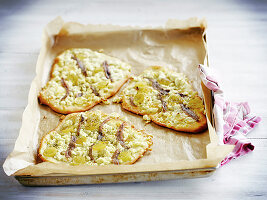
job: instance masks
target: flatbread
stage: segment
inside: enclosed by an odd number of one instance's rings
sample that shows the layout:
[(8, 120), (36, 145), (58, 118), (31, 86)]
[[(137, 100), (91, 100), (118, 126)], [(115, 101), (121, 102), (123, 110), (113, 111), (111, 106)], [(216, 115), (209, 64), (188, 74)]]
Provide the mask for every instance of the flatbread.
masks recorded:
[(149, 150), (152, 144), (152, 136), (148, 135), (144, 131), (138, 130), (127, 122), (121, 119), (118, 114), (114, 113), (109, 115), (99, 111), (86, 111), (88, 112), (75, 113), (67, 115), (59, 124), (55, 129), (51, 131), (43, 137), (38, 151), (38, 155), (41, 160), (56, 163), (67, 163), (71, 165), (77, 165), (81, 164), (92, 165), (127, 164), (133, 164)]
[(77, 48), (73, 49), (68, 49), (56, 57), (51, 72), (51, 78), (42, 89), (39, 95), (40, 103), (48, 105), (55, 111), (63, 114), (67, 114), (75, 112), (79, 112), (88, 110), (102, 101), (107, 99), (117, 93), (121, 86), (127, 81), (130, 76), (130, 72), (131, 68), (129, 64), (123, 62), (118, 59), (89, 49), (81, 48)]
[(153, 66), (144, 71), (141, 75), (133, 79), (129, 84), (122, 92), (122, 97), (121, 104), (124, 109), (140, 115), (144, 115), (143, 118), (148, 121), (151, 120), (157, 124), (166, 127), (179, 131), (196, 133), (205, 130), (207, 126), (204, 107), (202, 100), (192, 88), (184, 74), (175, 72), (158, 66)]

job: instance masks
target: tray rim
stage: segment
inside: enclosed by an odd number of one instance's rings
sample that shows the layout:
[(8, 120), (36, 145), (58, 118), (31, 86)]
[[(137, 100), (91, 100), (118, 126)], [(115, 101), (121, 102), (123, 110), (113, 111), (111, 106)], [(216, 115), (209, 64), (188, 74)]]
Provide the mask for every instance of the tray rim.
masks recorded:
[(216, 172), (217, 167), (210, 167), (206, 168), (202, 168), (181, 170), (164, 171), (156, 172), (138, 172), (124, 173), (108, 174), (86, 175), (53, 176), (14, 176), (15, 179), (21, 184), (25, 186), (58, 186), (73, 185), (104, 184), (113, 183), (111, 184), (118, 183), (140, 182), (155, 181), (162, 181), (178, 179), (193, 178), (199, 178), (206, 177), (211, 175)]
[(18, 178), (16, 177), (23, 178), (37, 178), (54, 177), (52, 178), (61, 177), (79, 177), (100, 175), (105, 175), (109, 176), (121, 174), (136, 174), (153, 173), (171, 172), (187, 172), (198, 171), (202, 171), (209, 170), (216, 171), (217, 167), (209, 167), (205, 168), (194, 168), (190, 169), (176, 170), (168, 170), (152, 171), (134, 172), (126, 172), (116, 173), (112, 173), (106, 174), (108, 173), (93, 174), (75, 175), (66, 175), (62, 174), (62, 175), (57, 174), (45, 175), (41, 176), (23, 175), (16, 175), (13, 177)]

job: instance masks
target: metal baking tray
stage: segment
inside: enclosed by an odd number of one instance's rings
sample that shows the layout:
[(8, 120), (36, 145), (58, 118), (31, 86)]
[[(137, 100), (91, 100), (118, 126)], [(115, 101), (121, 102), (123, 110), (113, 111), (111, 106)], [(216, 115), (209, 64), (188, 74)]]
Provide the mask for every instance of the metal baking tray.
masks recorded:
[(111, 183), (134, 182), (153, 181), (157, 181), (168, 180), (188, 178), (194, 178), (205, 177), (209, 176), (215, 172), (216, 168), (204, 168), (200, 169), (196, 169), (182, 170), (172, 171), (150, 172), (133, 173), (113, 174), (84, 175), (80, 176), (42, 176), (38, 177), (26, 176), (15, 176), (16, 180), (20, 183), (25, 186), (49, 186), (72, 185), (94, 184)]
[[(129, 182), (158, 181), (176, 179), (189, 178), (193, 178), (206, 177), (212, 175), (216, 170), (216, 166), (220, 160), (215, 156), (216, 163), (212, 163), (207, 162), (204, 164), (196, 166), (191, 168), (190, 165), (184, 168), (180, 167), (179, 164), (168, 168), (164, 167), (159, 168), (155, 167), (158, 164), (151, 166), (146, 166), (143, 171), (137, 170), (138, 167), (131, 168), (131, 170), (120, 171), (116, 170), (107, 172), (102, 170), (95, 173), (77, 173), (82, 175), (78, 175), (74, 173), (70, 173), (62, 172), (59, 169), (57, 172), (41, 175), (43, 174), (29, 175), (32, 173), (22, 173), (14, 174), (15, 179), (20, 183), (25, 186), (48, 186), (71, 185), (94, 184), (110, 183)], [(213, 101), (213, 95), (210, 91), (206, 91), (210, 99), (208, 99), (210, 102), (208, 107), (206, 106), (210, 113), (209, 120), (210, 123), (209, 126), (212, 127), (214, 136), (209, 139), (213, 140), (214, 145), (214, 138), (216, 134), (214, 130), (214, 122), (212, 113)], [(212, 153), (219, 153), (224, 154), (220, 152), (227, 153), (225, 148), (219, 148)], [(202, 37), (204, 38), (204, 44), (206, 41), (206, 34)], [(59, 24), (57, 19), (54, 23)], [(206, 55), (206, 62), (208, 62)], [(168, 163), (169, 165), (173, 163)]]

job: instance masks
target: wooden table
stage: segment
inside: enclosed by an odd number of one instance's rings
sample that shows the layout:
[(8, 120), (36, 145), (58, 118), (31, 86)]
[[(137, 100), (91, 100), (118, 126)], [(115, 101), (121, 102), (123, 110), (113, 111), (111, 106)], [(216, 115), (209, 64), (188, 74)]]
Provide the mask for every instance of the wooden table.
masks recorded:
[(163, 25), (168, 18), (185, 19), (193, 16), (206, 17), (208, 21), (208, 38), (209, 56), (212, 66), (218, 72), (229, 99), (235, 101), (248, 101), (253, 112), (262, 117), (263, 121), (248, 137), (256, 147), (254, 152), (236, 160), (221, 168), (213, 176), (206, 178), (151, 182), (118, 184), (92, 185), (65, 187), (38, 187), (34, 188), (21, 186), (14, 178), (5, 175), (1, 167), (0, 172), (0, 199), (45, 199), (49, 197), (53, 199), (178, 199), (254, 199), (267, 199), (267, 127), (265, 122), (267, 118), (267, 83), (266, 79), (267, 69), (267, 1), (201, 1), (154, 1), (136, 0), (119, 2), (106, 0), (98, 1), (22, 1), (8, 0), (0, 2), (0, 122), (1, 126), (0, 141), (0, 161), (1, 165), (12, 150), (20, 128), (22, 113), (27, 103), (27, 97), (30, 84), (35, 74), (35, 65), (41, 44), (40, 39), (43, 27), (51, 20), (60, 14), (66, 21), (77, 21), (83, 23), (108, 23), (124, 25)]

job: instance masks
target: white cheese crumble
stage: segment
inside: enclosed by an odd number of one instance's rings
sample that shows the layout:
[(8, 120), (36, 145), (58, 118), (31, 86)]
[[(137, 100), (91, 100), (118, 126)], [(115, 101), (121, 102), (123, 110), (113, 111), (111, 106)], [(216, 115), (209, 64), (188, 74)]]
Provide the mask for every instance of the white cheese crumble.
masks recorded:
[[(94, 111), (92, 112), (87, 112), (71, 114), (65, 117), (65, 118), (57, 128), (46, 135), (42, 141), (39, 151), (39, 154), (46, 160), (52, 162), (65, 162), (74, 165), (80, 164), (97, 165), (104, 165), (113, 164), (113, 156), (117, 149), (120, 152), (117, 157), (120, 164), (129, 164), (148, 150), (152, 143), (150, 136), (134, 128), (129, 124), (122, 121), (120, 116), (116, 112), (109, 115), (105, 114), (100, 111)], [(122, 131), (122, 135), (124, 146), (118, 138), (118, 131), (122, 124), (124, 124)], [(98, 137), (100, 133), (100, 126), (102, 126), (102, 131), (103, 137), (100, 141)], [(70, 145), (71, 141), (75, 143), (75, 147), (70, 150), (71, 146)], [(65, 153), (69, 151), (71, 152), (69, 158)], [(84, 119), (82, 124), (80, 120), (82, 115)], [(80, 125), (79, 135), (77, 135), (77, 130)], [(110, 119), (104, 123), (103, 123), (106, 119)], [(75, 141), (72, 141), (73, 137), (75, 137)], [(91, 147), (91, 153), (89, 152)]]
[[(197, 115), (204, 115), (204, 106), (202, 101), (197, 94), (192, 88), (184, 74), (175, 72), (159, 67), (153, 67), (146, 70), (139, 76), (134, 78), (126, 88), (122, 91), (123, 97), (123, 105), (127, 104), (127, 108), (134, 112), (138, 109), (138, 113), (143, 115), (143, 119), (147, 122), (156, 121), (169, 127), (184, 127), (196, 123), (196, 119), (191, 116), (180, 106), (182, 105), (193, 112)], [(162, 90), (167, 92), (163, 93), (162, 94)]]
[[(40, 94), (45, 101), (42, 103), (51, 104), (58, 110), (66, 110), (70, 109), (79, 110), (87, 107), (95, 103), (101, 102), (101, 100), (105, 100), (117, 91), (117, 90), (130, 76), (130, 72), (131, 68), (129, 64), (123, 62), (116, 58), (88, 49), (68, 49), (58, 56), (54, 65), (53, 68), (51, 79), (42, 90)], [(103, 63), (107, 62), (111, 79), (106, 77), (103, 64)], [(63, 78), (67, 86), (67, 89), (63, 82)]]

